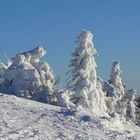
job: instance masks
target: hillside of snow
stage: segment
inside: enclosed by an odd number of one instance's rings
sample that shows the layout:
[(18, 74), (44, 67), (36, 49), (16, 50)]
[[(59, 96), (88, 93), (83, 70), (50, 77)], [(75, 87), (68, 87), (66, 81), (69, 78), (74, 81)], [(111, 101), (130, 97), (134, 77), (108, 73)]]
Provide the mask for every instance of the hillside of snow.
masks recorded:
[(98, 117), (87, 114), (83, 111), (80, 115), (75, 111), (71, 111), (66, 109), (55, 106), (49, 105), (26, 99), (19, 98), (15, 96), (11, 95), (7, 95), (0, 93), (0, 140), (127, 140), (125, 139), (134, 140), (140, 140), (140, 128), (133, 124), (134, 123), (126, 122), (124, 123), (118, 120), (114, 120), (108, 117)]

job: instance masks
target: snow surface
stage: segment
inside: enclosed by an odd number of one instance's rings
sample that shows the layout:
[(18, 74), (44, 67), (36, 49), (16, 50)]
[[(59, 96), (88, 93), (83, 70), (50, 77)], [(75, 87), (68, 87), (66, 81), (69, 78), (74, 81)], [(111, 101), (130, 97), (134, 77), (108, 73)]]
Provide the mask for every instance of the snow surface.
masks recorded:
[(26, 99), (19, 98), (15, 96), (11, 95), (7, 95), (0, 93), (0, 140), (140, 140), (140, 128), (130, 122), (122, 122), (118, 119), (113, 120), (113, 119), (106, 117), (100, 117), (92, 116), (84, 112), (79, 114), (75, 111), (70, 111), (66, 109), (55, 106), (49, 105)]

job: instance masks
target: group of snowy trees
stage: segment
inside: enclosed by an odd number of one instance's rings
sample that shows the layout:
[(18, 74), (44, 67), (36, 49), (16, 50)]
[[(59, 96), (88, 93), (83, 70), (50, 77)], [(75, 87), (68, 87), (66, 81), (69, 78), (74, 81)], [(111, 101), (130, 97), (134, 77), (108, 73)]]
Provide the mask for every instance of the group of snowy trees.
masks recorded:
[(76, 41), (77, 47), (72, 54), (72, 59), (69, 64), (70, 69), (67, 74), (69, 75), (69, 80), (67, 90), (57, 88), (56, 83), (55, 75), (53, 71), (47, 62), (40, 59), (47, 53), (42, 46), (39, 46), (33, 50), (16, 55), (15, 57), (9, 60), (8, 64), (0, 63), (0, 88), (1, 92), (8, 94), (13, 94), (17, 96), (27, 98), (60, 106), (71, 108), (75, 108), (85, 110), (90, 112), (96, 115), (105, 115), (107, 114), (112, 117), (120, 117), (124, 118), (128, 120), (130, 119), (135, 120), (135, 105), (134, 103), (136, 91), (134, 89), (128, 90), (125, 87), (120, 76), (121, 73), (120, 64), (118, 61), (113, 62), (110, 76), (110, 80), (105, 81), (98, 77), (96, 70), (97, 65), (94, 57), (97, 53), (93, 43), (93, 34), (86, 30), (82, 30)]

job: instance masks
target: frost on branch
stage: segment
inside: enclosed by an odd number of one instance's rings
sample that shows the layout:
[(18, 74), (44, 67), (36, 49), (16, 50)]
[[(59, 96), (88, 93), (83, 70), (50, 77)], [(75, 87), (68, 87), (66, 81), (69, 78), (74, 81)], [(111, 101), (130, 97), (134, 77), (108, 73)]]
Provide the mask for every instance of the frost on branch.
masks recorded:
[[(40, 46), (30, 51), (19, 54), (15, 56), (17, 57), (12, 58), (12, 63), (5, 72), (4, 77), (4, 82), (2, 86), (2, 91), (6, 93), (9, 93), (14, 94), (18, 96), (29, 98), (45, 102), (49, 100), (50, 100), (51, 96), (53, 93), (55, 89), (54, 82), (55, 84), (55, 79), (54, 74), (52, 70), (47, 62), (42, 62), (41, 59), (46, 53), (42, 46)], [(49, 98), (48, 100), (48, 93), (50, 97)]]
[(106, 111), (105, 100), (105, 96), (101, 89), (101, 83), (100, 85), (97, 81), (96, 69), (97, 65), (96, 66), (95, 58), (92, 56), (97, 54), (97, 52), (92, 41), (93, 37), (92, 33), (88, 31), (84, 30), (83, 29), (81, 33), (77, 38), (77, 42), (76, 40), (77, 46), (77, 47), (72, 55), (74, 57), (73, 58), (70, 62), (69, 66), (71, 67), (71, 71), (69, 71), (70, 77), (72, 77), (69, 83), (69, 86), (70, 88), (74, 93), (72, 97), (72, 101), (78, 106), (82, 106), (82, 108), (90, 109), (92, 111), (96, 114), (101, 114), (105, 112)]

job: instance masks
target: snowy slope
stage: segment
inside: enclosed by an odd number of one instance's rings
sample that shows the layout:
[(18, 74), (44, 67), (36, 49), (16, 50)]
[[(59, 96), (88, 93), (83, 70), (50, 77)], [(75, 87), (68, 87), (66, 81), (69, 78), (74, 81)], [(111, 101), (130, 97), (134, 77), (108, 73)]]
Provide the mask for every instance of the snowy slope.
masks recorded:
[(19, 98), (12, 95), (8, 95), (0, 94), (0, 140), (64, 140), (112, 140), (124, 140), (128, 139), (133, 140), (140, 140), (140, 128), (130, 123), (122, 123), (119, 121), (111, 120), (105, 117), (91, 117), (85, 116), (81, 117), (76, 113), (55, 106), (44, 104), (34, 101)]

